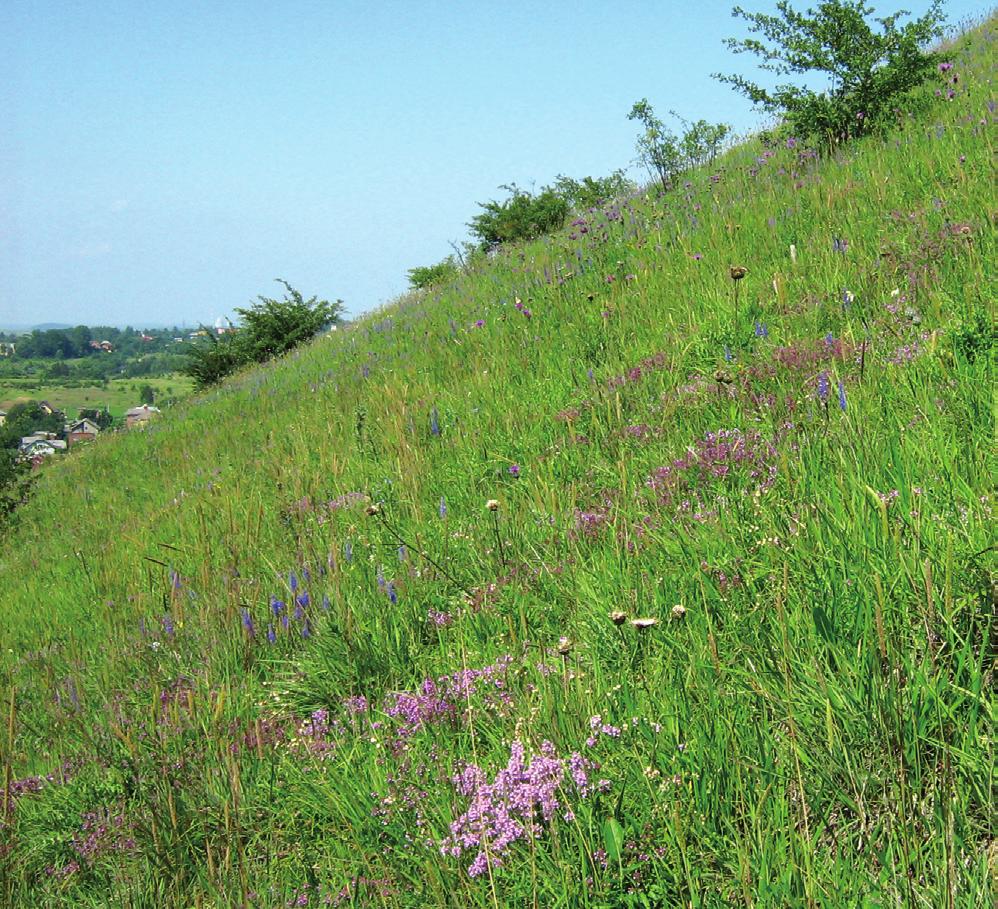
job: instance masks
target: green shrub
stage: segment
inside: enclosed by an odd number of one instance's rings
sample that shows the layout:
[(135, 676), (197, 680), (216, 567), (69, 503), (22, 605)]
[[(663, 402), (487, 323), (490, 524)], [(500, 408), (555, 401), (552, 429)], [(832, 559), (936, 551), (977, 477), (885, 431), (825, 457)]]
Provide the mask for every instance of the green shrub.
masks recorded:
[(679, 174), (694, 167), (712, 162), (721, 149), (724, 141), (730, 133), (730, 127), (726, 124), (712, 124), (702, 119), (691, 124), (676, 114), (671, 114), (687, 128), (682, 136), (678, 137), (657, 117), (647, 99), (641, 99), (632, 106), (628, 119), (638, 121), (645, 128), (637, 141), (638, 158), (659, 181), (665, 191), (670, 190)]
[(196, 388), (200, 389), (217, 382), (240, 367), (252, 362), (262, 362), (285, 353), (313, 337), (323, 329), (340, 321), (343, 308), (342, 302), (319, 301), (315, 296), (307, 300), (285, 280), (277, 279), (287, 289), (283, 300), (258, 297), (259, 302), (248, 309), (236, 308), (243, 323), (236, 333), (218, 336), (209, 329), (204, 340), (191, 346), (183, 372), (193, 379)]
[(569, 210), (569, 202), (556, 190), (546, 186), (536, 195), (512, 185), (500, 187), (510, 192), (510, 197), (503, 201), (490, 201), (479, 205), (484, 211), (474, 217), (468, 225), (473, 235), (478, 238), (483, 248), (488, 248), (512, 241), (532, 239), (560, 228), (566, 220)]
[(449, 256), (442, 261), (432, 266), (418, 267), (412, 268), (407, 272), (411, 289), (418, 290), (425, 289), (442, 283), (455, 277), (458, 273), (458, 266), (453, 257)]
[[(797, 138), (813, 138), (823, 147), (871, 132), (892, 115), (901, 100), (930, 76), (937, 58), (921, 48), (942, 33), (942, 0), (933, 0), (925, 16), (899, 27), (898, 21), (908, 13), (902, 10), (884, 18), (873, 18), (874, 9), (861, 0), (824, 0), (804, 14), (797, 11), (785, 0), (776, 3), (779, 15), (747, 12), (736, 6), (731, 15), (748, 21), (749, 31), (763, 38), (727, 39), (726, 44), (735, 53), (750, 53), (761, 58), (760, 68), (781, 76), (818, 74), (828, 79), (828, 87), (822, 91), (788, 83), (768, 89), (739, 75), (714, 74), (716, 79), (729, 84), (770, 113), (782, 118)], [(871, 28), (870, 19), (880, 28)]]
[(237, 345), (246, 351), (248, 360), (259, 362), (284, 354), (340, 320), (343, 309), (342, 301), (331, 303), (314, 296), (305, 301), (302, 294), (282, 279), (276, 279), (287, 289), (284, 298), (279, 300), (258, 296), (259, 302), (248, 309), (238, 308), (234, 311), (242, 318), (242, 326), (236, 335)]
[(597, 178), (586, 176), (581, 181), (562, 175), (556, 178), (554, 188), (568, 203), (575, 210), (584, 210), (597, 207), (635, 190), (634, 184), (626, 178), (622, 170), (617, 170), (607, 177)]

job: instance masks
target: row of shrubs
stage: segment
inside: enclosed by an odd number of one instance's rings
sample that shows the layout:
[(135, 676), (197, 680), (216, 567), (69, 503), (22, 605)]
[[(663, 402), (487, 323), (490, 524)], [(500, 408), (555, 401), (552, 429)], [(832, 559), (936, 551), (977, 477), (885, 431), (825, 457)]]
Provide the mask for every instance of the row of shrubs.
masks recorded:
[[(750, 13), (736, 6), (731, 15), (746, 21), (751, 38), (725, 40), (734, 54), (748, 53), (761, 58), (760, 68), (780, 76), (819, 76), (829, 83), (823, 91), (786, 82), (770, 89), (739, 75), (714, 74), (714, 78), (733, 87), (778, 122), (785, 137), (811, 146), (825, 154), (844, 142), (882, 129), (895, 121), (902, 105), (914, 105), (913, 90), (926, 81), (941, 62), (924, 47), (942, 34), (942, 0), (933, 0), (924, 16), (902, 25), (905, 10), (878, 19), (873, 8), (862, 0), (824, 0), (801, 14), (787, 0), (778, 0), (775, 14)], [(620, 169), (606, 178), (586, 177), (579, 181), (563, 176), (534, 193), (512, 184), (499, 187), (508, 193), (506, 200), (478, 203), (482, 211), (467, 224), (476, 243), (468, 244), (467, 253), (490, 250), (509, 242), (532, 239), (562, 228), (571, 211), (588, 210), (636, 189)], [(679, 136), (656, 115), (647, 98), (634, 103), (628, 117), (643, 128), (636, 141), (637, 158), (664, 192), (669, 192), (682, 174), (714, 161), (731, 135), (730, 125), (700, 119), (692, 124), (673, 112), (684, 128)], [(452, 278), (462, 265), (460, 253), (433, 265), (408, 270), (411, 288), (423, 290)]]

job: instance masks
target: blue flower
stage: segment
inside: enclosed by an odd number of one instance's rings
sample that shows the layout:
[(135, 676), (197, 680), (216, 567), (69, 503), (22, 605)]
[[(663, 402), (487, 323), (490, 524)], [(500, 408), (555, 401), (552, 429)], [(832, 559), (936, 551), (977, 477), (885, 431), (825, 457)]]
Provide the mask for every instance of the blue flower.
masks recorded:
[(847, 408), (847, 404), (846, 393), (844, 383), (840, 380), (838, 383), (838, 398), (840, 409), (844, 412)]
[(755, 323), (755, 336), (762, 338), (768, 338), (769, 334), (766, 324), (761, 322), (757, 320)]
[(441, 519), (446, 518), (447, 514), (447, 507), (445, 499), (442, 495), (441, 497), (439, 507), (439, 515)]

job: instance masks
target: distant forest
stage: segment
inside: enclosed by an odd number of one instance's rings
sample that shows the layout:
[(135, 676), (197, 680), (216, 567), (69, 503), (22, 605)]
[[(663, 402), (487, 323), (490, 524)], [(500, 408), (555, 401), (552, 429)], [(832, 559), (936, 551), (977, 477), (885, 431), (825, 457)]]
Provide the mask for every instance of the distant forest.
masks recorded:
[(171, 328), (138, 330), (130, 327), (92, 326), (80, 325), (72, 328), (37, 330), (26, 333), (0, 332), (0, 379), (26, 378), (63, 379), (87, 381), (100, 381), (113, 377), (134, 377), (160, 375), (178, 371), (185, 361), (185, 352), (190, 336), (190, 329)]

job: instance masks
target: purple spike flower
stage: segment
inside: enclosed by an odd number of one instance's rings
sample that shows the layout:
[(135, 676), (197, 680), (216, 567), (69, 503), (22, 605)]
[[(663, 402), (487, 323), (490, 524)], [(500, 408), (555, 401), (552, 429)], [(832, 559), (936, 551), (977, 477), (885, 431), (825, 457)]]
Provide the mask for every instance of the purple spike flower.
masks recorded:
[(242, 617), (242, 624), (248, 635), (251, 638), (255, 636), (255, 629), (252, 618), (248, 609), (244, 607), (241, 611)]
[(328, 595), (324, 595), (322, 601), (322, 609), (327, 612), (331, 609), (331, 604)]
[(845, 412), (847, 408), (847, 403), (845, 387), (843, 382), (839, 379), (838, 386), (838, 398), (840, 409)]
[(296, 593), (298, 586), (298, 580), (296, 575), (294, 571), (289, 573), (289, 586), (292, 593)]
[(445, 499), (442, 495), (441, 497), (439, 507), (439, 515), (441, 519), (446, 518), (447, 514), (447, 507)]
[(285, 608), (285, 603), (277, 598), (272, 596), (270, 605), (273, 613), (276, 616), (280, 615)]
[(344, 545), (344, 556), (347, 562), (351, 562), (353, 557), (353, 547), (351, 541), (347, 540)]
[(175, 630), (173, 618), (168, 614), (163, 617), (162, 623), (164, 632), (167, 637), (173, 637)]
[(430, 419), (430, 426), (431, 434), (438, 437), (441, 433), (438, 411), (436, 407), (434, 407), (431, 412)]
[(306, 608), (311, 604), (311, 599), (308, 591), (303, 591), (296, 599), (296, 603), (302, 608)]
[(273, 623), (269, 623), (266, 637), (269, 644), (273, 645), (276, 641), (277, 638)]
[(820, 373), (818, 378), (817, 395), (822, 404), (827, 404), (829, 398), (830, 390), (829, 376), (827, 370)]
[(397, 604), (398, 600), (397, 592), (392, 581), (387, 582), (387, 591), (388, 597), (390, 601), (393, 605)]
[(765, 323), (761, 323), (758, 319), (755, 323), (755, 333), (756, 337), (765, 338), (769, 336), (768, 328)]

